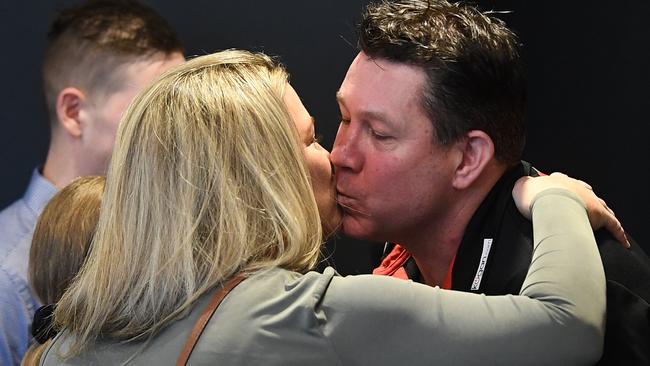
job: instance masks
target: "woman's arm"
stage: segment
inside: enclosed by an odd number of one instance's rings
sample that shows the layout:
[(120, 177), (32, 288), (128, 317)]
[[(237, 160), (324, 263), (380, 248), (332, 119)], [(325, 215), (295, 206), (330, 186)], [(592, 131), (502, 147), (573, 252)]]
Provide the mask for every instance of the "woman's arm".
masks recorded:
[(601, 355), (605, 309), (605, 283), (604, 274), (583, 201), (574, 194), (564, 190), (551, 189), (537, 196), (533, 202), (534, 250), (532, 262), (520, 296), (487, 296), (446, 290), (381, 276), (357, 276), (334, 278), (316, 310), (316, 315), (322, 322), (321, 330), (330, 341), (342, 364), (407, 365), (450, 364), (589, 364), (597, 361)]

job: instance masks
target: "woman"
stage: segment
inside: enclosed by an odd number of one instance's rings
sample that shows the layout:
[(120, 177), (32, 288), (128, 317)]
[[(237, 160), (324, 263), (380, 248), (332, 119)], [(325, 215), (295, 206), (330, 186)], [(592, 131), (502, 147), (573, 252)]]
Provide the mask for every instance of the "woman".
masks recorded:
[[(54, 318), (63, 331), (45, 353), (43, 364), (170, 364), (176, 360), (206, 305), (228, 280), (238, 275), (246, 277), (221, 303), (208, 321), (189, 358), (191, 364), (250, 365), (417, 364), (486, 362), (528, 364), (578, 363), (595, 362), (601, 353), (604, 311), (604, 276), (582, 201), (565, 190), (547, 190), (531, 200), (535, 184), (525, 187), (518, 203), (527, 209), (533, 204), (537, 249), (521, 296), (489, 297), (443, 290), (389, 278), (369, 276), (337, 277), (331, 267), (322, 274), (309, 271), (317, 261), (323, 232), (335, 227), (340, 217), (334, 201), (334, 187), (327, 153), (314, 140), (313, 123), (288, 82), (286, 73), (266, 56), (240, 51), (228, 51), (197, 58), (170, 72), (136, 98), (122, 120), (107, 180), (107, 188), (96, 235), (86, 265), (59, 303)], [(589, 199), (591, 192), (583, 188), (580, 194)], [(568, 179), (561, 184), (581, 186)]]
[(105, 179), (91, 176), (77, 179), (65, 187), (50, 200), (40, 216), (33, 235), (29, 258), (29, 275), (31, 287), (39, 301), (45, 305), (38, 310), (32, 324), (32, 334), (40, 344), (31, 346), (23, 358), (22, 365), (37, 365), (44, 350), (51, 342), (50, 338), (55, 334), (50, 326), (52, 304), (57, 303), (83, 264), (94, 234), (99, 214)]

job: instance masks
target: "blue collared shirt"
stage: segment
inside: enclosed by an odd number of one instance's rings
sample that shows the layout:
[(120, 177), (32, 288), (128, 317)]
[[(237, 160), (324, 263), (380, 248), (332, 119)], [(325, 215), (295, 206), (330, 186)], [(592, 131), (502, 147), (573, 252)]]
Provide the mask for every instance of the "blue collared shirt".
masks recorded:
[(31, 180), (24, 196), (0, 212), (0, 365), (19, 365), (21, 360), (31, 341), (30, 328), (34, 312), (40, 305), (30, 289), (28, 279), (28, 264), (32, 235), (39, 215), (47, 203), (57, 191), (56, 187), (44, 178), (36, 169), (32, 175)]

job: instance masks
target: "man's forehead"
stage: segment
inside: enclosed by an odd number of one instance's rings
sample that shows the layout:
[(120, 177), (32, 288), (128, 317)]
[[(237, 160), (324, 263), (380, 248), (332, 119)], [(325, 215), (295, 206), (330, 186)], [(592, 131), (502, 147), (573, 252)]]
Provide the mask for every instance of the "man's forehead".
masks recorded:
[(349, 68), (345, 78), (337, 94), (337, 99), (344, 101), (352, 96), (362, 93), (368, 94), (373, 92), (396, 96), (401, 96), (406, 95), (410, 97), (415, 94), (419, 94), (426, 82), (427, 76), (424, 70), (418, 66), (376, 57), (372, 58), (360, 52)]
[(425, 74), (421, 69), (414, 66), (381, 59), (372, 58), (360, 53), (355, 60), (358, 64), (352, 64), (347, 75), (336, 95), (337, 102), (345, 112), (354, 114), (354, 117), (369, 120), (380, 121), (395, 125), (407, 114), (422, 112), (421, 99)]

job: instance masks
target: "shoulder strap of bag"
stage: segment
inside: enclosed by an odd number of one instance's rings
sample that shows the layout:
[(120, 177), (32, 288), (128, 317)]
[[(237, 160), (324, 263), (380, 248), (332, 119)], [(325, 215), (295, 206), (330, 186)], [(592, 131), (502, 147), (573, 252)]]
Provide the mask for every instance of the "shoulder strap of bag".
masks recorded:
[(222, 289), (216, 292), (196, 322), (190, 334), (176, 363), (176, 366), (185, 366), (193, 350), (205, 327), (222, 301), (229, 293), (233, 289), (246, 277), (243, 276), (236, 276), (225, 283)]

